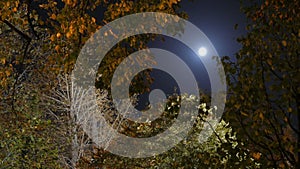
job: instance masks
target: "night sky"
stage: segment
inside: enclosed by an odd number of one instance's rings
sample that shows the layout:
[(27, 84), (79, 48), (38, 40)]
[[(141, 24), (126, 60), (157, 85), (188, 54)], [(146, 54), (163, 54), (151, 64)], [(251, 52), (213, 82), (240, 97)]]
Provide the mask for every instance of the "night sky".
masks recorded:
[[(232, 56), (239, 50), (240, 46), (237, 42), (236, 38), (245, 33), (246, 17), (240, 10), (240, 4), (239, 0), (194, 0), (193, 2), (187, 1), (182, 1), (182, 9), (188, 14), (189, 18), (188, 20), (197, 26), (206, 34), (213, 44), (218, 52), (220, 56)], [(238, 24), (239, 26), (237, 30), (234, 29), (234, 24)]]
[[(219, 56), (228, 56), (232, 58), (239, 49), (241, 47), (236, 40), (238, 37), (246, 33), (245, 29), (246, 17), (240, 10), (240, 2), (237, 0), (228, 0), (224, 1), (220, 0), (197, 0), (193, 1), (184, 1), (181, 3), (183, 12), (184, 10), (189, 16), (188, 20), (202, 30), (210, 40), (218, 52)], [(171, 38), (165, 37), (165, 41), (161, 42), (157, 41), (150, 43), (149, 47), (154, 47), (164, 49), (174, 53), (175, 54), (185, 61), (192, 71), (198, 83), (199, 89), (208, 95), (210, 92), (210, 85), (208, 75), (202, 63), (199, 58), (199, 55), (195, 53), (183, 44)], [(180, 93), (179, 88), (173, 78), (166, 73), (156, 70), (152, 73), (155, 80), (152, 85), (152, 89), (159, 89), (164, 90), (165, 94), (170, 95), (175, 92), (174, 88), (176, 88), (176, 92)], [(140, 97), (144, 105), (149, 95), (148, 92)], [(234, 29), (235, 24), (239, 25), (237, 30)], [(185, 77), (184, 73), (180, 76)]]

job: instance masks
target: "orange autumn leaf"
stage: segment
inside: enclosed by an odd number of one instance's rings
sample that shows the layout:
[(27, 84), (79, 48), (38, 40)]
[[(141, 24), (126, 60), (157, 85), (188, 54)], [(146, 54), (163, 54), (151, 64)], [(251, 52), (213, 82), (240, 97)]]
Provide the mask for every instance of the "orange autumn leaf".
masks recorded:
[(60, 47), (61, 46), (57, 45), (56, 44), (55, 49), (58, 53), (60, 49)]
[(95, 23), (96, 23), (96, 20), (93, 16), (92, 18), (92, 22)]
[(5, 58), (1, 58), (1, 63), (4, 65), (6, 63), (6, 59)]
[(67, 32), (66, 37), (69, 38), (71, 37), (71, 32)]
[(12, 73), (8, 70), (5, 71), (6, 76), (10, 76), (11, 74)]
[(284, 47), (287, 46), (287, 42), (284, 40), (283, 39), (282, 44)]
[(55, 35), (51, 35), (50, 40), (53, 41), (55, 40)]
[(252, 156), (255, 160), (259, 160), (261, 156), (262, 155), (258, 152), (254, 153), (253, 152)]
[(54, 14), (53, 14), (49, 17), (54, 20), (56, 19), (56, 15)]
[(61, 36), (61, 33), (57, 33), (56, 36), (58, 38), (62, 37)]

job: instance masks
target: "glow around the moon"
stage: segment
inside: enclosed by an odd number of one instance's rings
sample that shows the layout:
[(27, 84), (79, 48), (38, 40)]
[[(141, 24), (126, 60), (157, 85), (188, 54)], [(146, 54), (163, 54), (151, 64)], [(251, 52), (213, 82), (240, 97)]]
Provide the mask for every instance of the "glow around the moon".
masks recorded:
[(207, 49), (204, 47), (200, 47), (198, 51), (198, 54), (201, 56), (206, 56), (207, 52)]

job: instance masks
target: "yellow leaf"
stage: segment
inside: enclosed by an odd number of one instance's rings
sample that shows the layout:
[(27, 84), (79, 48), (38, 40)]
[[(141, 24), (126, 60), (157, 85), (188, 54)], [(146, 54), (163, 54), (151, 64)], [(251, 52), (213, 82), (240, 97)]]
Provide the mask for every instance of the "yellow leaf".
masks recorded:
[(66, 0), (66, 4), (69, 5), (71, 5), (72, 4), (71, 0)]
[(247, 117), (249, 115), (245, 113), (246, 112), (241, 112), (242, 115)]
[(17, 8), (15, 6), (13, 9), (13, 12), (17, 12)]
[(11, 74), (12, 73), (8, 70), (5, 71), (6, 76), (10, 76)]
[(126, 12), (130, 11), (130, 7), (128, 6), (126, 6), (125, 9)]
[(69, 28), (71, 35), (75, 30), (73, 26), (72, 24)]
[(262, 112), (259, 113), (259, 118), (262, 120), (264, 120), (264, 117)]
[(69, 38), (71, 37), (71, 32), (67, 32), (66, 37)]
[(85, 29), (85, 26), (83, 25), (81, 25), (79, 29), (79, 32), (83, 34)]
[(168, 3), (169, 7), (172, 7), (173, 4), (177, 4), (179, 1), (177, 3), (177, 0), (170, 0)]
[(159, 8), (161, 11), (164, 7), (164, 4), (161, 3), (159, 6)]
[(50, 40), (53, 41), (55, 40), (55, 35), (51, 35)]
[(6, 5), (8, 7), (10, 7), (10, 2), (7, 2)]
[(53, 14), (49, 17), (54, 20), (56, 19), (56, 15), (54, 14)]
[(242, 106), (240, 104), (236, 104), (233, 106), (237, 109), (238, 109)]
[(283, 39), (282, 44), (283, 46), (287, 46), (287, 42), (284, 40)]
[(92, 18), (92, 22), (95, 23), (96, 23), (96, 20), (93, 16)]
[(61, 37), (61, 33), (57, 33), (56, 37), (59, 38)]
[(1, 58), (1, 61), (3, 65), (6, 63), (6, 59), (5, 58)]

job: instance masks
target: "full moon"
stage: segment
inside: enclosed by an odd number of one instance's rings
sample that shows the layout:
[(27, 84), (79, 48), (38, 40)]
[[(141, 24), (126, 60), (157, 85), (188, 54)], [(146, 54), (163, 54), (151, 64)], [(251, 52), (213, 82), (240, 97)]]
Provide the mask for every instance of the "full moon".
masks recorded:
[(198, 54), (201, 56), (206, 56), (207, 52), (207, 49), (204, 47), (200, 47), (198, 51)]

